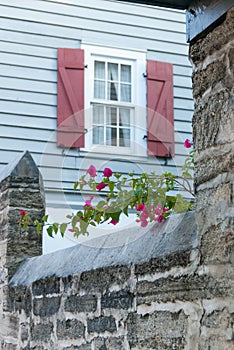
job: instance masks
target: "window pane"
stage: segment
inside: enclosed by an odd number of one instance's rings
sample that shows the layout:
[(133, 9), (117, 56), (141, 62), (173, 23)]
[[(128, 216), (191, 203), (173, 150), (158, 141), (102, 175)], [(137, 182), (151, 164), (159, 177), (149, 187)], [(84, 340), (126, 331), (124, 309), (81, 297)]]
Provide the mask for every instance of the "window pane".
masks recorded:
[(130, 126), (130, 109), (124, 108), (120, 108), (119, 113), (119, 125), (122, 126)]
[(109, 82), (108, 85), (108, 100), (112, 100), (117, 101), (118, 99), (118, 83)]
[(103, 99), (105, 99), (105, 82), (99, 81), (94, 81), (94, 98)]
[(105, 80), (105, 62), (95, 61), (94, 74), (95, 79), (101, 79)]
[(124, 147), (130, 147), (130, 129), (128, 129), (120, 128), (119, 131), (119, 146)]
[(102, 124), (103, 126), (104, 122), (104, 107), (102, 106), (97, 105), (93, 105), (93, 124), (97, 125), (98, 124)]
[(93, 130), (93, 144), (103, 144), (104, 142), (104, 127), (102, 126), (97, 126), (99, 127), (94, 127)]
[(121, 82), (126, 82), (131, 83), (131, 66), (127, 65), (121, 65)]
[(116, 126), (117, 124), (117, 108), (113, 107), (107, 107), (107, 114), (106, 118), (107, 124), (108, 125)]
[(118, 81), (118, 64), (110, 63), (108, 63), (108, 80), (111, 81)]
[(109, 145), (113, 146), (117, 146), (117, 130), (118, 129), (114, 128), (107, 127), (106, 130), (106, 144)]
[(126, 102), (131, 102), (131, 85), (121, 84), (121, 101)]

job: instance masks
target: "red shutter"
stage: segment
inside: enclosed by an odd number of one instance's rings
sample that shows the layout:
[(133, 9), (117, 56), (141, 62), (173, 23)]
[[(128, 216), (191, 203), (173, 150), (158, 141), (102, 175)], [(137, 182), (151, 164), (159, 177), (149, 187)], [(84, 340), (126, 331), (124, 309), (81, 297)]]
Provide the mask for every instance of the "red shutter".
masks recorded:
[(172, 64), (149, 60), (147, 62), (147, 114), (148, 130), (147, 134), (148, 154), (156, 156), (169, 158), (174, 156), (174, 122), (173, 99), (173, 69)]
[(57, 145), (63, 147), (79, 147), (84, 147), (84, 50), (79, 49), (61, 48), (58, 51), (58, 71), (57, 94)]

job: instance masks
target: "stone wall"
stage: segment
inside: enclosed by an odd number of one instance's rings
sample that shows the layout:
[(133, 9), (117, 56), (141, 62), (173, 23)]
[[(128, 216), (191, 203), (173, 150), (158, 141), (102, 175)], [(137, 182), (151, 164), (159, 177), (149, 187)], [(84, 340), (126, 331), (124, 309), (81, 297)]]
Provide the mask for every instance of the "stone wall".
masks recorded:
[(3, 349), (65, 349), (69, 350), (78, 349), (84, 350), (103, 349), (121, 350), (126, 349), (196, 349), (200, 330), (200, 320), (203, 313), (201, 298), (219, 297), (223, 292), (223, 285), (195, 274), (199, 260), (199, 253), (197, 249), (197, 232), (193, 212), (182, 215), (176, 215), (162, 225), (156, 224), (143, 234), (141, 229), (109, 235), (89, 242), (89, 245), (80, 245), (50, 254), (26, 260), (17, 271), (11, 281), (8, 297), (4, 311), (10, 315), (14, 315), (15, 328), (17, 335), (14, 339), (6, 338)]
[[(196, 219), (198, 227), (201, 260), (198, 272), (201, 276), (209, 276), (216, 282), (221, 281), (229, 287), (223, 291), (222, 299), (211, 299), (203, 301), (204, 311), (201, 322), (201, 331), (199, 343), (199, 349), (233, 349), (233, 322), (234, 302), (233, 298), (234, 284), (233, 268), (234, 262), (233, 244), (234, 240), (234, 199), (233, 195), (234, 183), (234, 8), (232, 8), (223, 19), (221, 24), (213, 28), (204, 36), (190, 45), (190, 55), (193, 65), (193, 86), (195, 105), (195, 111), (193, 121), (194, 145), (196, 150), (195, 157), (196, 213)], [(227, 290), (232, 291), (232, 300)]]
[(20, 210), (22, 209), (29, 213), (33, 219), (39, 219), (44, 212), (44, 195), (41, 177), (37, 167), (29, 153), (26, 152), (10, 164), (0, 173), (0, 326), (0, 341), (7, 335), (11, 338), (17, 331), (17, 325), (16, 318), (14, 314), (4, 312), (5, 307), (5, 303), (8, 297), (8, 283), (9, 279), (14, 273), (21, 262), (26, 258), (42, 254), (42, 236), (35, 233), (34, 229), (30, 227), (24, 232), (19, 228), (18, 221), (20, 217)]

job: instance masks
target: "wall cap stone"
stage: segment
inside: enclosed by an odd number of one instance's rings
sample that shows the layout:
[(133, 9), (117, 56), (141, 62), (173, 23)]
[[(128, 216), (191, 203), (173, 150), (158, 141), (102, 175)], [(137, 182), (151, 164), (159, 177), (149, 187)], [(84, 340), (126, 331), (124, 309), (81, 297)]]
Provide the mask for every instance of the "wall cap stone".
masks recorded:
[[(194, 212), (186, 212), (188, 213), (174, 215), (164, 222), (160, 224), (156, 223), (149, 227), (148, 231), (143, 231), (144, 233), (138, 237), (135, 236), (136, 228), (126, 231), (124, 230), (117, 233), (110, 234), (103, 237), (94, 239), (82, 244), (77, 244), (76, 246), (41, 256), (27, 259), (22, 263), (10, 282), (11, 285), (29, 285), (38, 280), (53, 276), (62, 277), (72, 275), (105, 267), (137, 264), (141, 264), (155, 258), (162, 257), (166, 257), (176, 253), (195, 249), (198, 245), (197, 236), (197, 230)], [(119, 239), (121, 244), (117, 243)]]

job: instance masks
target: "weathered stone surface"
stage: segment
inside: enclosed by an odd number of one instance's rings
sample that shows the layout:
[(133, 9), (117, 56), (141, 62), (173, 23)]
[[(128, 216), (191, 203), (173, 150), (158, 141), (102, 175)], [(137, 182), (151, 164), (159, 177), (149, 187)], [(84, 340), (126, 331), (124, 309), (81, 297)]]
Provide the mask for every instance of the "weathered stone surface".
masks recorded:
[(88, 344), (84, 344), (79, 346), (70, 346), (63, 349), (67, 350), (92, 350), (91, 344), (89, 342)]
[(230, 10), (229, 10), (226, 17), (224, 17), (224, 22), (219, 24), (217, 27), (207, 33), (205, 37), (198, 39), (194, 42), (190, 44), (190, 50), (189, 55), (194, 64), (197, 64), (205, 60), (208, 56), (213, 54), (219, 50), (233, 40), (234, 36), (234, 29), (233, 25), (234, 17), (234, 7)]
[(93, 319), (88, 319), (87, 324), (88, 332), (91, 333), (103, 333), (107, 331), (108, 332), (112, 333), (116, 331), (116, 322), (113, 316), (108, 316), (110, 317), (105, 316), (101, 316)]
[(133, 304), (134, 294), (127, 290), (121, 290), (121, 291), (109, 293), (106, 293), (101, 299), (101, 306), (103, 309), (106, 308), (122, 309), (126, 310), (132, 307)]
[(177, 300), (192, 301), (202, 299), (206, 299), (225, 296), (232, 295), (232, 283), (225, 278), (215, 278), (208, 275), (191, 275), (193, 276), (188, 276), (160, 278), (153, 282), (145, 281), (138, 282), (136, 287), (137, 293), (137, 305), (144, 304), (144, 303), (148, 304), (154, 302), (173, 302)]
[(34, 322), (31, 326), (31, 337), (32, 341), (46, 341), (50, 339), (52, 334), (54, 330), (53, 324), (51, 322), (47, 321), (48, 322), (41, 322), (38, 324), (34, 324)]
[(33, 301), (33, 312), (35, 316), (45, 317), (49, 317), (53, 315), (58, 312), (60, 305), (61, 301), (61, 297), (45, 297), (41, 298), (35, 298)]
[(32, 291), (34, 296), (45, 295), (56, 293), (57, 295), (60, 291), (60, 279), (52, 276), (52, 277), (37, 281), (32, 284)]
[(85, 328), (84, 324), (81, 322), (75, 319), (68, 319), (63, 321), (59, 320), (57, 322), (57, 335), (58, 339), (75, 339), (80, 338), (84, 336)]
[[(199, 151), (215, 145), (217, 144), (216, 140), (219, 132), (220, 126), (224, 121), (228, 119), (232, 120), (232, 118), (229, 110), (229, 106), (231, 95), (230, 90), (221, 90), (216, 93), (212, 93), (207, 95), (203, 97), (203, 99), (195, 104), (195, 109), (193, 119), (193, 125), (194, 145), (196, 150)], [(219, 144), (223, 141), (219, 140)]]
[(86, 295), (82, 296), (74, 295), (70, 295), (72, 296), (68, 296), (65, 302), (65, 306), (64, 307), (66, 312), (93, 312), (96, 310), (97, 306), (97, 299), (95, 295)]
[(210, 349), (219, 350), (219, 349), (232, 350), (234, 344), (233, 335), (233, 331), (234, 313), (230, 313), (226, 308), (222, 308), (224, 309), (214, 311), (208, 314), (206, 313), (203, 315), (201, 323), (201, 335), (199, 343), (199, 349), (206, 349), (206, 350)]
[(95, 338), (93, 342), (95, 349), (100, 350), (122, 350), (126, 348), (124, 337), (117, 337), (115, 338), (111, 337), (105, 338), (97, 337), (99, 338)]
[(138, 265), (136, 265), (135, 270), (136, 275), (153, 274), (159, 272), (164, 272), (168, 271), (173, 268), (178, 267), (185, 267), (189, 265), (191, 253), (190, 249), (189, 251), (181, 252), (163, 256), (158, 258), (152, 259), (145, 263)]
[(195, 172), (195, 185), (198, 186), (202, 183), (213, 179), (220, 174), (224, 174), (230, 171), (228, 170), (233, 168), (234, 164), (233, 153), (233, 146), (229, 145), (225, 147), (219, 146), (212, 148), (206, 158), (206, 163), (204, 163), (204, 158), (202, 153), (196, 161), (197, 169)]
[(92, 271), (85, 272), (81, 274), (80, 278), (79, 287), (80, 289), (89, 290), (90, 292), (97, 291), (102, 292), (106, 290), (113, 284), (117, 283), (121, 284), (125, 282), (129, 279), (131, 273), (130, 268), (129, 268), (125, 266), (118, 266), (114, 267), (109, 267)]
[(205, 69), (194, 72), (192, 78), (194, 88), (193, 90), (193, 94), (195, 98), (200, 97), (208, 90), (206, 89), (214, 89), (215, 86), (221, 82), (225, 84), (224, 79), (226, 75), (226, 65), (224, 64), (224, 60), (222, 56), (222, 60), (220, 60), (210, 63)]
[(200, 247), (201, 255), (201, 264), (210, 264), (227, 263), (231, 263), (232, 261), (234, 249), (234, 242), (233, 227), (229, 227), (224, 230), (223, 231), (221, 223), (217, 226), (211, 226), (204, 234), (201, 239), (201, 249)]
[(187, 320), (187, 316), (182, 312), (174, 313), (163, 311), (152, 314), (141, 315), (133, 314), (129, 314), (127, 322), (128, 336), (128, 340), (131, 347), (136, 347), (140, 349), (171, 349), (182, 350), (186, 344), (185, 340), (186, 334)]

